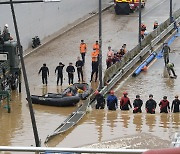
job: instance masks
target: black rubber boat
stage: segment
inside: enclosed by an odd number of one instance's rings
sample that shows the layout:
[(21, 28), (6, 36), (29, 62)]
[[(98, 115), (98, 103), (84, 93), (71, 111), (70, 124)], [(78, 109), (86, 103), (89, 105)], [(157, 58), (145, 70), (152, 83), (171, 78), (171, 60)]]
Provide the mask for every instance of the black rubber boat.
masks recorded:
[(80, 97), (78, 96), (62, 96), (61, 94), (61, 98), (59, 94), (57, 98), (57, 95), (52, 96), (47, 94), (43, 96), (31, 95), (32, 103), (35, 104), (46, 105), (51, 106), (66, 107), (70, 106), (74, 106), (80, 101)]
[(42, 96), (32, 95), (31, 96), (32, 102), (33, 104), (37, 104), (53, 106), (65, 107), (66, 106), (74, 106), (81, 100), (79, 99), (85, 100), (92, 92), (92, 88), (86, 83), (74, 83), (74, 84), (65, 89), (62, 93), (59, 94), (55, 93), (48, 93)]

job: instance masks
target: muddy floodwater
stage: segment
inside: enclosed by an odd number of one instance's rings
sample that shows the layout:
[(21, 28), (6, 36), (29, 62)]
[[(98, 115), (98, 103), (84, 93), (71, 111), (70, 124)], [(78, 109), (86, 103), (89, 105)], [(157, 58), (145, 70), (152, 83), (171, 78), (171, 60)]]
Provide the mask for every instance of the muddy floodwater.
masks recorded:
[[(113, 89), (118, 97), (121, 97), (123, 92), (126, 91), (129, 93), (129, 97), (132, 103), (136, 95), (140, 94), (144, 103), (142, 108), (143, 114), (133, 114), (131, 110), (122, 112), (118, 107), (118, 111), (108, 111), (106, 107), (104, 110), (96, 110), (93, 108), (89, 108), (87, 113), (77, 125), (68, 131), (62, 134), (57, 136), (45, 145), (44, 142), (47, 136), (51, 134), (77, 107), (56, 107), (37, 105), (33, 105), (39, 136), (41, 140), (42, 146), (73, 147), (106, 147), (143, 148), (150, 148), (169, 147), (174, 133), (180, 131), (180, 113), (160, 114), (158, 105), (154, 115), (146, 114), (144, 105), (150, 93), (154, 95), (154, 99), (159, 103), (163, 96), (166, 95), (171, 104), (176, 94), (180, 95), (180, 49), (180, 40), (178, 36), (171, 46), (170, 60), (175, 64), (175, 70), (177, 75), (177, 79), (170, 79), (164, 67), (163, 59), (155, 59), (146, 72), (142, 72), (141, 74), (134, 78), (130, 75), (123, 78)], [(25, 58), (26, 67), (27, 71), (31, 94), (41, 95), (49, 92), (60, 93), (68, 86), (67, 75), (65, 71), (63, 86), (56, 86), (56, 76), (53, 71), (61, 60), (67, 66), (70, 61), (74, 63), (79, 53), (79, 44), (81, 39), (85, 39), (89, 47), (86, 59), (87, 60), (84, 69), (85, 77), (85, 81), (90, 84), (95, 90), (99, 84), (95, 82), (90, 83), (91, 61), (90, 54), (92, 45), (98, 37), (98, 31), (93, 29), (98, 26), (98, 18), (96, 16), (67, 33), (47, 44), (32, 54)], [(11, 113), (7, 113), (6, 103), (2, 102), (0, 106), (0, 145), (19, 146), (33, 146), (35, 145), (30, 117), (26, 97), (25, 89), (23, 85), (21, 94), (15, 91), (11, 95)], [(129, 16), (116, 16), (112, 8), (103, 13), (103, 21), (104, 25), (103, 30), (103, 55), (106, 55), (106, 48), (110, 45), (117, 50), (126, 41), (129, 50), (137, 44), (137, 39), (133, 39), (129, 42), (129, 38), (137, 38), (137, 32), (132, 25), (138, 25), (137, 12)], [(164, 21), (169, 15), (168, 7), (169, 5), (168, 1), (152, 0), (147, 2), (147, 6), (142, 15), (150, 28), (155, 16), (162, 16), (161, 20)], [(47, 87), (41, 84), (41, 76), (38, 76), (38, 70), (45, 61), (50, 70), (49, 82)], [(174, 8), (176, 8), (180, 2), (179, 0), (175, 0)], [(105, 60), (103, 62), (103, 71), (106, 69)], [(77, 74), (75, 74), (75, 83), (77, 80)], [(112, 32), (108, 33), (110, 28), (112, 28)], [(160, 7), (163, 3), (164, 8)], [(128, 23), (127, 27), (124, 26)]]

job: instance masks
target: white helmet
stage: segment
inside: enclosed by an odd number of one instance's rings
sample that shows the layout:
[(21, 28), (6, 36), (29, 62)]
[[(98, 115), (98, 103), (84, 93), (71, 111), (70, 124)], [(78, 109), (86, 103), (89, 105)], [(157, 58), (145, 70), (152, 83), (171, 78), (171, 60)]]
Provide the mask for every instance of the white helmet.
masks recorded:
[(4, 26), (8, 28), (8, 24), (4, 24), (6, 25)]

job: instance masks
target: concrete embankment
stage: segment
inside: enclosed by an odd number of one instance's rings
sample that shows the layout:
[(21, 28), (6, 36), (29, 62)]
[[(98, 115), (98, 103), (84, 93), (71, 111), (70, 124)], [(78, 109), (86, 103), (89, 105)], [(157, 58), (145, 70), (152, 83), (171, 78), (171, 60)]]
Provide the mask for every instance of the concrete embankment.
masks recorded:
[[(88, 15), (89, 13), (96, 12), (98, 8), (98, 1), (96, 0), (89, 0), (91, 1), (83, 0), (75, 0), (77, 1), (71, 0), (62, 0), (61, 2), (45, 3), (20, 4), (14, 4), (17, 21), (21, 40), (22, 45), (24, 48), (24, 50), (31, 46), (32, 37), (36, 36), (37, 35), (42, 39), (46, 38), (47, 40), (50, 35), (51, 35), (56, 33), (63, 28), (65, 28), (74, 22)], [(15, 35), (10, 6), (11, 5), (1, 5), (0, 7), (1, 21), (0, 25), (1, 29), (1, 31), (3, 30), (3, 26), (7, 23), (9, 25), (9, 29), (12, 37), (15, 39)], [(107, 5), (112, 0), (103, 0), (103, 7)]]

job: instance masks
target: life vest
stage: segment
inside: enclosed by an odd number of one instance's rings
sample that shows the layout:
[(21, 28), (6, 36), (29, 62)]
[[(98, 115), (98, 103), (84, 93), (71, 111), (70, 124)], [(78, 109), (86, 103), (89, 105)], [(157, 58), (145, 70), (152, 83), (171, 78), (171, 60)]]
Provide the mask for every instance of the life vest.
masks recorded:
[(93, 50), (94, 50), (94, 48), (99, 55), (99, 44), (96, 44), (96, 42), (93, 46)]
[(95, 62), (99, 59), (97, 59), (98, 57), (98, 53), (95, 51), (94, 50), (91, 54), (92, 60), (94, 62)]
[(80, 53), (85, 53), (87, 48), (86, 44), (85, 43), (81, 43), (80, 46)]

